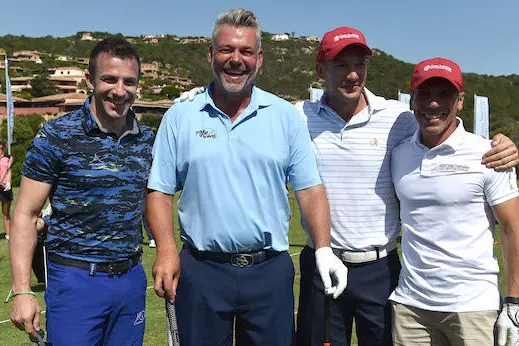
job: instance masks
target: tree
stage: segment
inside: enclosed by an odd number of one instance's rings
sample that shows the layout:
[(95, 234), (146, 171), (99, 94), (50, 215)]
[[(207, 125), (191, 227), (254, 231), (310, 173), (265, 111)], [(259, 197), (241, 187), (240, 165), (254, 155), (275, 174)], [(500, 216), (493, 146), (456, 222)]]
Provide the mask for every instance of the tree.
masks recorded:
[(38, 75), (31, 80), (31, 95), (34, 97), (41, 97), (56, 94), (57, 90), (54, 84), (47, 78), (49, 74), (44, 72)]
[(181, 90), (178, 87), (174, 86), (167, 86), (162, 89), (160, 94), (166, 98), (171, 99), (179, 97), (180, 95)]

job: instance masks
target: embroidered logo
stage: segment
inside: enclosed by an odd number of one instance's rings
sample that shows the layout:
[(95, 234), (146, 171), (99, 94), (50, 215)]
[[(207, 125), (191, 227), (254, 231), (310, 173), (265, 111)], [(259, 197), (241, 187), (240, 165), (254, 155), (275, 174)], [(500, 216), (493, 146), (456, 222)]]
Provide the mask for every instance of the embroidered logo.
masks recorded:
[(374, 138), (370, 140), (370, 145), (372, 145), (377, 146), (378, 144), (378, 140), (375, 138)]
[(104, 163), (97, 155), (97, 153), (96, 153), (93, 158), (90, 162), (90, 164), (104, 164)]
[(145, 310), (143, 310), (138, 313), (137, 312), (136, 318), (133, 324), (135, 326), (144, 323), (145, 319)]
[(216, 139), (217, 137), (216, 131), (214, 129), (208, 128), (206, 129), (204, 129), (196, 131), (196, 134), (201, 138), (209, 138)]
[(452, 72), (452, 68), (448, 66), (440, 64), (429, 64), (431, 65), (426, 65), (423, 70), (426, 72), (432, 69), (442, 69), (448, 72)]
[(469, 168), (469, 166), (468, 165), (448, 164), (440, 164), (439, 167), (439, 171), (442, 172), (468, 172)]
[(346, 34), (341, 34), (337, 35), (334, 37), (334, 41), (339, 41), (341, 39), (348, 39), (352, 38), (356, 39), (360, 39), (359, 35), (354, 33), (348, 33)]

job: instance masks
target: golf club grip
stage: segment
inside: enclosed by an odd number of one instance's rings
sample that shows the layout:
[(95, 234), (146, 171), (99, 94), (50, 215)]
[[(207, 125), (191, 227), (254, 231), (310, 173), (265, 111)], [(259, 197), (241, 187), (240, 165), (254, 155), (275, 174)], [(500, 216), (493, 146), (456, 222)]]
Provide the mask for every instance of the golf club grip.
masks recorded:
[(174, 303), (170, 303), (168, 299), (165, 299), (166, 307), (167, 324), (168, 342), (168, 346), (180, 346), (178, 327), (176, 315), (175, 307)]
[(331, 295), (325, 295), (324, 300), (324, 335), (323, 346), (330, 346), (330, 332), (331, 312), (331, 299), (332, 299)]

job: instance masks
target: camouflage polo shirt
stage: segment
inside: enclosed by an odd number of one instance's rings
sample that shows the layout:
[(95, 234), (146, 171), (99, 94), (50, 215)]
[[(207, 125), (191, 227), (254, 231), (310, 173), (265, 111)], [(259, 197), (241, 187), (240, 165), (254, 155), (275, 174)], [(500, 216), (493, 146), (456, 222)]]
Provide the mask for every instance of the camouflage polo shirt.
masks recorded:
[(139, 123), (132, 111), (129, 112), (128, 128), (119, 139), (113, 134), (102, 130), (97, 124), (90, 110), (90, 97), (80, 109), (45, 124), (40, 130), (30, 146), (22, 168), (22, 175), (28, 178), (53, 185), (50, 198), (53, 212), (51, 217), (46, 245), (48, 250), (66, 257), (95, 262), (112, 261), (125, 258), (140, 251), (141, 233), (141, 223), (147, 180), (151, 164), (154, 135), (149, 127)]

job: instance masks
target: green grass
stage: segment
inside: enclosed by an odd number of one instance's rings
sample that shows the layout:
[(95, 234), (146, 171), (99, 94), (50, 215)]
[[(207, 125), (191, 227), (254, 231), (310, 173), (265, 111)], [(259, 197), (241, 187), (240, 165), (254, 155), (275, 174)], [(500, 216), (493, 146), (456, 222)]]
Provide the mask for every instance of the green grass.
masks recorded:
[[(155, 257), (155, 249), (149, 249), (146, 240), (143, 249), (143, 263), (148, 279), (147, 300), (146, 314), (147, 318), (144, 345), (167, 345), (166, 330), (166, 325), (164, 307), (164, 301), (156, 295), (152, 287), (153, 283), (151, 272), (151, 268)], [(4, 232), (2, 222), (0, 222), (0, 269), (0, 298), (2, 302), (0, 302), (0, 346), (25, 345), (33, 345), (24, 333), (16, 329), (10, 321), (6, 322), (9, 318), (11, 303), (5, 304), (3, 302), (8, 293), (11, 285), (10, 266), (8, 256), (8, 248), (7, 243), (3, 238)], [(306, 236), (299, 223), (300, 215), (292, 192), (290, 198), (290, 203), (293, 213), (290, 223), (289, 241), (290, 245), (289, 254), (298, 254), (306, 243)], [(296, 308), (298, 303), (299, 289), (299, 255), (292, 256), (296, 273), (294, 284), (295, 300)], [(44, 286), (37, 283), (33, 276), (33, 284), (32, 288), (36, 293), (44, 311), (45, 305), (43, 298)], [(500, 267), (502, 268), (501, 255), (501, 245), (497, 244), (494, 248), (499, 258)], [(358, 345), (355, 335), (353, 335), (352, 346)], [(42, 314), (41, 326), (45, 326), (45, 314)], [(504, 276), (500, 283), (503, 290), (504, 280)], [(178, 238), (178, 226), (177, 224), (176, 234)], [(495, 237), (499, 240), (499, 231)], [(15, 197), (17, 193), (17, 189), (15, 189)], [(176, 209), (174, 217), (176, 220)]]

